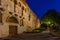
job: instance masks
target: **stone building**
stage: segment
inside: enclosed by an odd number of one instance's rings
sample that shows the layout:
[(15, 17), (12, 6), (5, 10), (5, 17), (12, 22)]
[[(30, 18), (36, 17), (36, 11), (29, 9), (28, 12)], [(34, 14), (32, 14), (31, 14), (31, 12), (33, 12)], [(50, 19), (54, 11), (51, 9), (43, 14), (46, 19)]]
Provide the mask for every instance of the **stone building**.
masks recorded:
[(0, 37), (5, 37), (9, 35), (13, 35), (20, 34), (27, 31), (28, 29), (31, 30), (35, 29), (36, 28), (40, 27), (40, 21), (32, 11), (28, 6), (25, 1), (26, 0), (0, 0)]

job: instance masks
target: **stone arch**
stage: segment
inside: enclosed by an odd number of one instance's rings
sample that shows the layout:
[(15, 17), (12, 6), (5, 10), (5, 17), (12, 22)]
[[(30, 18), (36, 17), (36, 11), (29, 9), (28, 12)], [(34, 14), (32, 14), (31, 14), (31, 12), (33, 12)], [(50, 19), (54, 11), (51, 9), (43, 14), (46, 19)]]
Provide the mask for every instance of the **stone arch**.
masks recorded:
[(6, 22), (13, 23), (19, 23), (16, 17), (12, 16), (10, 17), (8, 17), (6, 21)]

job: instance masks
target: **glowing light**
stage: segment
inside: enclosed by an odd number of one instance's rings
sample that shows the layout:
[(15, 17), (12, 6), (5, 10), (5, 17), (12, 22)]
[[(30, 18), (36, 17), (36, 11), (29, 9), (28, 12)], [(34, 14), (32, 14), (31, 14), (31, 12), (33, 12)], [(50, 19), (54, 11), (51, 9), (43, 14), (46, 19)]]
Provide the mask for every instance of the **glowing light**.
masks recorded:
[(51, 24), (50, 20), (49, 22), (48, 20), (47, 24)]

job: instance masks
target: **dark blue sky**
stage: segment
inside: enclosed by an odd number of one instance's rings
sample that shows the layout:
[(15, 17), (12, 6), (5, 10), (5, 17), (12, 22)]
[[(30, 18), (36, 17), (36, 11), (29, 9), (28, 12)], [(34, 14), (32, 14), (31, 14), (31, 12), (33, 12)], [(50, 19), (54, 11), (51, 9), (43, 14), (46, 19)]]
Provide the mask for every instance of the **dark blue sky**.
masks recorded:
[(60, 0), (26, 0), (26, 1), (29, 6), (33, 11), (33, 13), (34, 11), (36, 15), (41, 19), (44, 13), (45, 14), (48, 10), (53, 9), (58, 10), (56, 11), (60, 12)]

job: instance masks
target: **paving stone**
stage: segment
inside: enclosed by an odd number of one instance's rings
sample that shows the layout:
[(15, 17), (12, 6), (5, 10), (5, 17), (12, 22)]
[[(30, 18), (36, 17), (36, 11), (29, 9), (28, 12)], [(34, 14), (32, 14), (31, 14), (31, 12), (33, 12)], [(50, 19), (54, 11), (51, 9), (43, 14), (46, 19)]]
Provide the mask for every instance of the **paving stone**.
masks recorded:
[[(16, 35), (11, 37), (10, 36), (8, 40), (10, 39), (11, 40), (60, 40), (60, 38), (59, 37), (55, 37), (53, 36), (49, 33), (37, 34), (31, 34), (25, 33), (21, 35)], [(7, 36), (7, 38), (8, 38), (8, 37)]]

